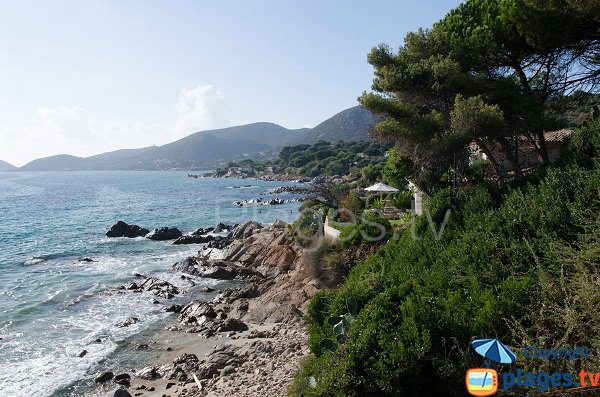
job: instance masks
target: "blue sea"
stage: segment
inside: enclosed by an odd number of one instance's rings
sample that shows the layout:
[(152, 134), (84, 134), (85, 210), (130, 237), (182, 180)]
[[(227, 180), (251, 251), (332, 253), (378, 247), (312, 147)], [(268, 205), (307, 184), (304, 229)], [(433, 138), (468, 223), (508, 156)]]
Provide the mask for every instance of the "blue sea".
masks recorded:
[[(173, 263), (198, 251), (199, 245), (176, 246), (169, 242), (158, 242), (145, 239), (106, 238), (105, 233), (118, 219), (148, 228), (173, 225), (186, 233), (201, 227), (213, 226), (219, 222), (232, 224), (251, 219), (267, 224), (279, 219), (290, 222), (297, 217), (298, 203), (269, 206), (235, 207), (233, 201), (257, 198), (291, 198), (295, 196), (266, 194), (269, 189), (294, 183), (249, 180), (189, 178), (185, 172), (118, 172), (114, 172), (0, 173), (0, 339), (0, 390), (2, 396), (57, 396), (79, 381), (93, 377), (102, 361), (111, 356), (123, 341), (149, 329), (164, 320), (163, 305), (153, 305), (149, 294), (115, 294), (115, 286), (133, 281), (135, 273), (159, 277), (185, 289), (185, 283), (169, 270)], [(121, 329), (115, 324), (132, 316), (140, 317), (141, 322)], [(76, 356), (84, 349), (89, 352), (82, 359)], [(99, 337), (104, 343), (89, 344)], [(91, 258), (93, 262), (79, 261), (84, 257)], [(205, 281), (206, 285), (214, 285), (217, 281)]]

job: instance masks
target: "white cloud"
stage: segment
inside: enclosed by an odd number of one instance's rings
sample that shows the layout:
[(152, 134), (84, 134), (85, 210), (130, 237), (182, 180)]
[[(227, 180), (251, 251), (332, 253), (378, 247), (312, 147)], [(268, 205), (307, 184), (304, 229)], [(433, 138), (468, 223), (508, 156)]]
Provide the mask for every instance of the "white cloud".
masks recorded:
[(31, 123), (18, 126), (14, 125), (0, 125), (0, 159), (11, 162), (16, 165), (21, 165), (36, 158), (65, 153), (83, 157), (111, 150), (149, 146), (154, 144), (161, 145), (183, 137), (197, 131), (226, 127), (232, 125), (227, 113), (224, 93), (215, 89), (212, 85), (199, 85), (193, 88), (187, 88), (182, 90), (174, 106), (175, 112), (172, 123), (149, 123), (142, 121), (128, 124), (99, 119), (90, 110), (77, 106), (60, 106), (56, 108), (43, 107), (38, 109), (37, 116)]
[(230, 120), (226, 117), (225, 96), (223, 92), (214, 89), (212, 85), (203, 86), (199, 85), (195, 88), (182, 90), (177, 103), (177, 112), (178, 118), (174, 130), (177, 132), (191, 132), (225, 127), (231, 124)]
[(97, 127), (93, 115), (86, 109), (79, 107), (72, 107), (62, 106), (56, 109), (46, 108), (39, 108), (38, 113), (43, 127), (55, 134), (58, 134), (66, 138), (79, 139), (87, 139), (97, 134)]

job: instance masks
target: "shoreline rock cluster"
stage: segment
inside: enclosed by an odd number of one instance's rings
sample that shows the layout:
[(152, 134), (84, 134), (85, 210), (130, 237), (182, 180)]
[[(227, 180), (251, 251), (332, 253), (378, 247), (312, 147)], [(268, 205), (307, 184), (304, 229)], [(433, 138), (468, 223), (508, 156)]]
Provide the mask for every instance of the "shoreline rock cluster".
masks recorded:
[[(204, 228), (200, 228), (188, 235), (184, 235), (177, 227), (162, 227), (156, 228), (151, 231), (145, 228), (132, 224), (128, 224), (120, 220), (115, 224), (106, 232), (106, 236), (110, 238), (116, 238), (121, 237), (130, 238), (143, 237), (151, 240), (160, 241), (176, 240), (172, 243), (176, 245), (189, 244), (203, 244), (220, 240), (224, 237), (215, 234), (219, 233), (230, 232), (235, 226), (227, 225), (220, 223), (214, 227)], [(94, 261), (88, 258), (82, 258), (83, 261)]]
[[(164, 311), (176, 316), (165, 332), (181, 333), (200, 340), (228, 341), (219, 345), (201, 357), (183, 349), (177, 358), (159, 363), (151, 363), (132, 374), (130, 383), (120, 386), (114, 395), (159, 396), (262, 396), (266, 393), (275, 396), (284, 396), (299, 360), (308, 354), (306, 329), (303, 318), (309, 300), (318, 290), (318, 286), (303, 265), (303, 250), (286, 237), (284, 222), (278, 221), (268, 228), (256, 222), (247, 222), (232, 228), (229, 234), (220, 240), (219, 247), (222, 251), (222, 259), (211, 259), (204, 250), (196, 256), (186, 258), (174, 264), (172, 270), (193, 284), (202, 279), (237, 280), (244, 283), (241, 287), (224, 289), (211, 301), (193, 300), (186, 303), (166, 306)], [(159, 298), (170, 299), (182, 293), (180, 289), (168, 282), (151, 277), (136, 275), (137, 280), (117, 288), (124, 293), (149, 292)], [(210, 228), (197, 231), (200, 235), (215, 231)], [(135, 323), (138, 319), (133, 318), (126, 320)]]
[(271, 189), (266, 194), (284, 194), (282, 193), (292, 194), (305, 195), (317, 193), (317, 189), (314, 187), (291, 186), (290, 186), (282, 186), (277, 188)]
[(257, 198), (255, 199), (244, 200), (238, 201), (234, 201), (233, 204), (234, 206), (241, 207), (249, 205), (278, 205), (295, 202), (303, 201), (303, 198), (299, 198), (285, 199), (276, 198), (265, 200), (261, 198)]

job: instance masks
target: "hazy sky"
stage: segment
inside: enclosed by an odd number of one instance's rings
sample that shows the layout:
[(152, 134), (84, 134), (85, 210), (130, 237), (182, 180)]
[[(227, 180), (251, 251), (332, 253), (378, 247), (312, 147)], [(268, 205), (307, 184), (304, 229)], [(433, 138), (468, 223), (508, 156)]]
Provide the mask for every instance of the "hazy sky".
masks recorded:
[(114, 149), (164, 144), (196, 131), (260, 121), (271, 121), (289, 128), (313, 126), (341, 110), (356, 105), (356, 98), (370, 87), (373, 75), (365, 57), (372, 47), (383, 42), (397, 49), (407, 31), (429, 26), (458, 4), (459, 0), (333, 1), (308, 1), (94, 0), (0, 0), (0, 159), (19, 165), (39, 157), (63, 153), (86, 156)]

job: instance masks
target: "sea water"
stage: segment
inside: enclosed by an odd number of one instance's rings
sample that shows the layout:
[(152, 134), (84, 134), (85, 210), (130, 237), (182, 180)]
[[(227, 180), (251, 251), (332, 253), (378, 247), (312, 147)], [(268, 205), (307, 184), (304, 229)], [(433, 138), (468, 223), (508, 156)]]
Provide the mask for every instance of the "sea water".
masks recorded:
[[(220, 222), (232, 224), (252, 219), (268, 224), (277, 219), (292, 221), (297, 217), (298, 203), (237, 207), (232, 202), (258, 198), (290, 198), (294, 196), (269, 194), (267, 190), (292, 183), (234, 179), (189, 178), (185, 172), (115, 172), (52, 172), (40, 173), (0, 172), (0, 339), (0, 391), (3, 396), (50, 396), (83, 379), (90, 379), (102, 367), (101, 362), (115, 352), (121, 342), (165, 320), (164, 305), (152, 305), (150, 294), (116, 293), (115, 286), (134, 281), (134, 273), (158, 277), (185, 289), (189, 286), (169, 269), (174, 262), (199, 251), (200, 245), (172, 245), (172, 241), (160, 242), (139, 238), (107, 238), (104, 233), (118, 220), (148, 228), (167, 226), (177, 227), (185, 233)], [(117, 323), (134, 316), (141, 321), (128, 327), (118, 327)], [(200, 281), (213, 287), (218, 281)], [(89, 351), (84, 357), (77, 357), (82, 350)], [(99, 338), (103, 343), (90, 343)]]

